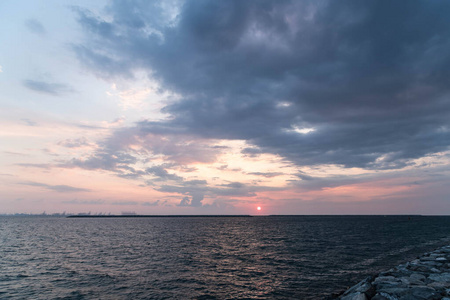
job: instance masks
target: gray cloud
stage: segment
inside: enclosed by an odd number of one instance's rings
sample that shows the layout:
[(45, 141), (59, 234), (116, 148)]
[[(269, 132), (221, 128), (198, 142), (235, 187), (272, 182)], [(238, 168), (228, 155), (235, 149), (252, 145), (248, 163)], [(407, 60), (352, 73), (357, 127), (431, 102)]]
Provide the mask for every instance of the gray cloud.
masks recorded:
[(154, 167), (147, 168), (146, 171), (147, 174), (151, 174), (157, 177), (158, 179), (156, 180), (171, 180), (178, 181), (183, 180), (183, 178), (175, 174), (168, 173), (167, 169), (166, 171), (162, 166), (152, 166)]
[[(86, 43), (73, 46), (80, 60), (95, 73), (108, 77), (130, 77), (136, 69), (145, 69), (166, 88), (175, 91), (183, 97), (163, 109), (173, 117), (161, 122), (141, 122), (137, 127), (148, 133), (169, 135), (186, 134), (202, 138), (241, 139), (255, 145), (260, 152), (277, 154), (299, 165), (333, 164), (371, 169), (392, 169), (406, 167), (411, 160), (448, 149), (450, 142), (450, 125), (450, 90), (447, 82), (450, 75), (450, 3), (441, 1), (368, 1), (363, 4), (359, 1), (228, 1), (222, 2), (186, 1), (175, 20), (168, 18), (164, 8), (149, 2), (132, 3), (118, 0), (108, 6), (108, 21), (78, 9), (79, 22), (86, 31)], [(307, 134), (301, 128), (315, 128)]]
[(22, 121), (28, 126), (35, 126), (38, 124), (34, 121), (26, 118), (20, 120)]
[(25, 25), (28, 30), (33, 33), (42, 36), (46, 34), (46, 31), (44, 27), (41, 22), (35, 19), (29, 19), (25, 21)]
[(283, 190), (281, 188), (262, 186), (254, 186), (248, 185), (238, 182), (232, 182), (216, 186), (211, 186), (204, 180), (195, 180), (193, 181), (185, 181), (175, 185), (163, 185), (154, 189), (161, 192), (172, 193), (176, 193), (184, 195), (179, 204), (179, 206), (193, 206), (197, 207), (205, 205), (202, 202), (205, 196), (208, 196), (213, 198), (220, 197), (252, 197), (256, 196), (256, 192)]
[(270, 178), (278, 176), (284, 175), (284, 173), (278, 172), (249, 172), (251, 173), (246, 173), (250, 175), (261, 176), (266, 178)]
[(120, 206), (125, 205), (139, 205), (140, 203), (136, 201), (117, 201), (109, 203), (109, 204), (113, 205), (118, 205)]
[(20, 182), (19, 184), (30, 186), (41, 187), (46, 188), (46, 189), (62, 193), (84, 192), (91, 192), (91, 190), (87, 189), (74, 187), (66, 185), (51, 185), (35, 182), (27, 181), (29, 182)]
[(38, 92), (55, 96), (58, 96), (62, 94), (74, 92), (72, 88), (64, 84), (48, 82), (36, 80), (24, 80), (23, 83), (24, 86), (31, 90)]
[(146, 206), (156, 206), (160, 205), (165, 204), (166, 201), (165, 201), (161, 203), (160, 200), (155, 200), (157, 201), (149, 202), (142, 202), (141, 205)]
[(61, 146), (69, 148), (77, 148), (90, 145), (86, 138), (84, 137), (76, 139), (68, 139), (61, 141), (57, 143), (60, 147)]
[(73, 200), (62, 201), (62, 203), (69, 204), (74, 204), (91, 205), (98, 205), (105, 204), (105, 201), (100, 199), (98, 200), (85, 200), (71, 199)]
[(19, 164), (14, 164), (16, 165), (24, 167), (29, 167), (36, 168), (49, 169), (53, 167), (53, 165), (49, 164), (45, 164), (29, 163), (17, 163)]

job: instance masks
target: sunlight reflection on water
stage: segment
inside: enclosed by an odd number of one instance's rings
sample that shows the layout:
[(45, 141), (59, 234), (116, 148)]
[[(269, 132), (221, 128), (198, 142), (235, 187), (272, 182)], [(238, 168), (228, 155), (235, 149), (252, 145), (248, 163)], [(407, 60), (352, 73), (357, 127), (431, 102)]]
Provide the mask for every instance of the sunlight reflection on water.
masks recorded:
[(63, 297), (82, 299), (109, 298), (120, 299), (141, 298), (162, 299), (166, 298), (175, 299), (197, 298), (206, 299), (242, 298), (263, 299), (317, 299), (343, 289), (370, 274), (383, 270), (448, 242), (450, 227), (450, 218), (446, 217), (350, 217), (324, 217), (292, 217), (192, 218), (93, 218), (77, 219), (41, 217), (0, 217), (0, 270), (0, 298), (30, 298), (45, 299)]

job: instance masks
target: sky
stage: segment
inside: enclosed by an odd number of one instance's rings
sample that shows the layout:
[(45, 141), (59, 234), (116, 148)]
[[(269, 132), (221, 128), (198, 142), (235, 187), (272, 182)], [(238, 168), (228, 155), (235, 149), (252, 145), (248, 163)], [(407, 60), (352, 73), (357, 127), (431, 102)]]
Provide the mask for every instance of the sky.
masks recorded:
[(407, 1), (346, 0), (342, 1), (202, 1), (120, 1), (5, 0), (0, 2), (0, 213), (111, 213), (134, 212), (138, 214), (326, 214), (409, 214), (450, 215), (450, 2), (429, 0)]

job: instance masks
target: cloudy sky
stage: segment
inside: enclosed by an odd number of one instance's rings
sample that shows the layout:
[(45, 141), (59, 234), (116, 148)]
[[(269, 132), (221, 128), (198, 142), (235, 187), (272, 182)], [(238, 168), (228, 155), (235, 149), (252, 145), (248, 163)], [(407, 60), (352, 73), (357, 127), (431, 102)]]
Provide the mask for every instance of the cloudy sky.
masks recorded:
[(0, 5), (0, 213), (83, 212), (101, 213), (131, 211), (143, 214), (450, 214), (450, 1), (201, 1), (114, 1), (4, 0)]

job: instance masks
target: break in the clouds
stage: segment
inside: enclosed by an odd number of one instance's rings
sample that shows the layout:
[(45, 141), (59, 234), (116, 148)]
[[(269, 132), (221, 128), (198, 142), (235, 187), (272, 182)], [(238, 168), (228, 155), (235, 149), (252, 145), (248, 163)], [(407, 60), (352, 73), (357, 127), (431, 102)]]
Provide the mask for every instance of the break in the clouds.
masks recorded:
[[(179, 99), (163, 108), (171, 117), (168, 121), (141, 123), (149, 134), (165, 128), (168, 134), (182, 128), (184, 133), (203, 138), (246, 140), (261, 152), (278, 154), (300, 166), (331, 164), (370, 169), (392, 169), (405, 167), (412, 160), (434, 153), (447, 150), (450, 142), (450, 107), (448, 79), (450, 75), (450, 3), (443, 1), (356, 1), (186, 1), (175, 9), (176, 15), (172, 17), (166, 7), (150, 2), (113, 1), (107, 6), (105, 15), (96, 15), (86, 10), (78, 10), (79, 22), (85, 30), (85, 43), (73, 45), (80, 61), (97, 73), (113, 77), (128, 77), (136, 71), (144, 69), (164, 87), (181, 95)], [(245, 151), (253, 155), (257, 154), (252, 148)]]

